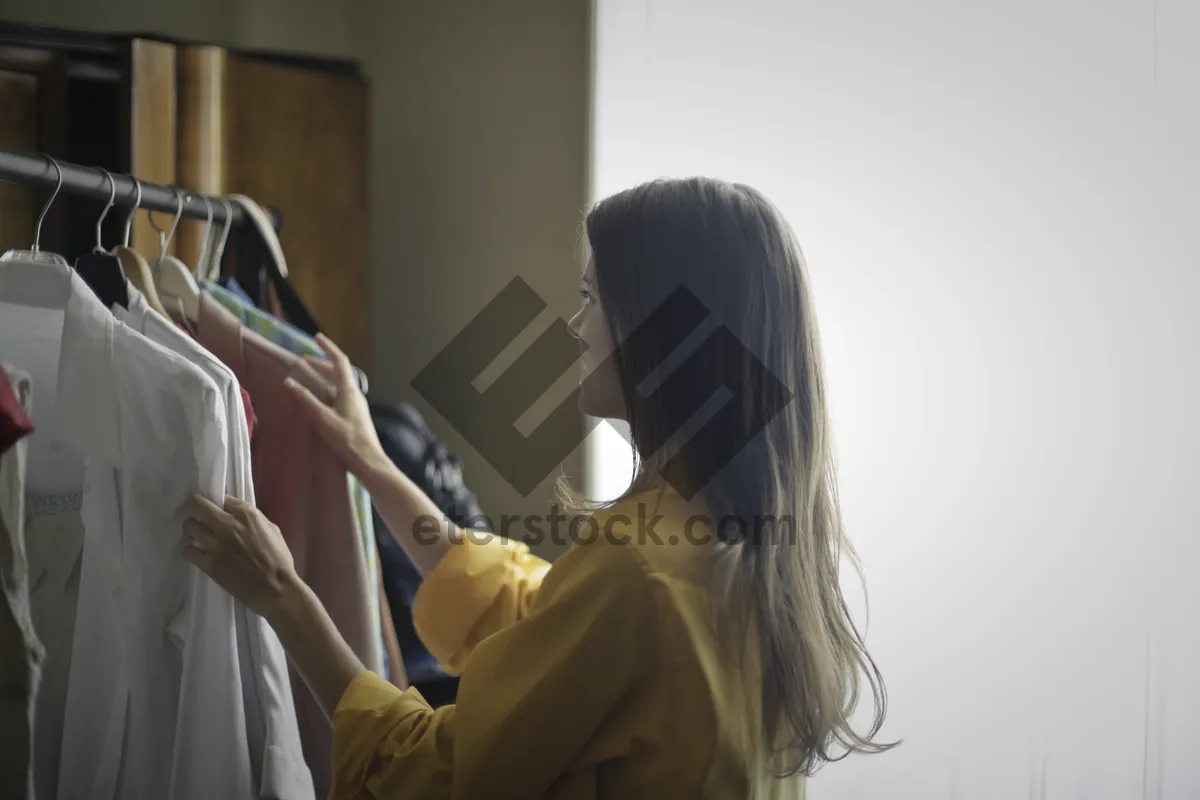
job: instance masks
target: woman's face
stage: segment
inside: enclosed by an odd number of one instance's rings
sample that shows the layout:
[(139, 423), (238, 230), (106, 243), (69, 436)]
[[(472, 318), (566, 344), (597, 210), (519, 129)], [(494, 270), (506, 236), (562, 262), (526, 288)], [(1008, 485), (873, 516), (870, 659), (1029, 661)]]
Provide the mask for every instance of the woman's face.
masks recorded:
[(590, 416), (623, 420), (625, 411), (616, 361), (613, 355), (614, 345), (597, 286), (594, 259), (590, 257), (581, 280), (580, 292), (583, 299), (583, 308), (570, 320), (569, 327), (580, 343), (582, 351), (580, 409)]

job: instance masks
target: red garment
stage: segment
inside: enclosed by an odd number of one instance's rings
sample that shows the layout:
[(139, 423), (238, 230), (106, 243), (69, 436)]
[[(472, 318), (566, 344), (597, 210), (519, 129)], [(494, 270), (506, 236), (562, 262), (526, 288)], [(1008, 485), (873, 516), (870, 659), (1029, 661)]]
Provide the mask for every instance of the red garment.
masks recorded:
[(33, 432), (34, 426), (22, 407), (4, 370), (0, 369), (0, 455), (6, 451), (22, 438)]
[[(239, 384), (239, 388), (244, 407), (248, 431), (248, 435), (252, 438), (254, 433), (254, 428), (257, 420), (251, 397), (247, 390)], [(176, 322), (176, 326), (190, 337), (195, 339), (190, 330)]]
[(244, 405), (245, 412), (248, 431), (248, 436), (253, 437), (256, 418), (251, 398), (247, 390), (239, 385), (240, 391)]

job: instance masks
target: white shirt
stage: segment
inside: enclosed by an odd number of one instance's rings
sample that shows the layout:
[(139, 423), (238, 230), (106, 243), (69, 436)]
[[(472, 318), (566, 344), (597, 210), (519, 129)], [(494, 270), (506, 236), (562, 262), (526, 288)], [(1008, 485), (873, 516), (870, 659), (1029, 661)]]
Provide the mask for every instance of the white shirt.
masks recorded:
[[(286, 654), (276, 634), (262, 618), (235, 601), (235, 617), (247, 736), (253, 776), (264, 797), (285, 800), (314, 800), (312, 777), (305, 763), (288, 675)], [(182, 356), (206, 372), (220, 389), (230, 429), (226, 489), (227, 495), (255, 504), (249, 433), (240, 386), (232, 371), (196, 341), (154, 310), (141, 292), (130, 284), (128, 310), (114, 305), (112, 312), (116, 318), (151, 340)]]
[[(0, 454), (0, 741), (4, 742), (5, 751), (0, 760), (0, 785), (13, 800), (35, 800), (32, 766), (33, 735), (31, 714), (45, 648), (38, 639), (32, 622), (29, 594), (27, 553), (24, 541), (24, 486), (27, 442), (23, 436)], [(8, 380), (20, 408), (29, 415), (32, 388), (29, 376), (0, 363), (0, 381)]]
[[(35, 398), (30, 453), (46, 447), (61, 464), (73, 453), (82, 479), (83, 541), (58, 772), (58, 800), (168, 799), (257, 798), (250, 755), (233, 599), (180, 556), (187, 497), (198, 492), (219, 503), (224, 499), (229, 461), (228, 421), (221, 389), (205, 371), (116, 320), (72, 270), (63, 310), (0, 304), (0, 358), (34, 375), (51, 373), (51, 390)], [(299, 774), (304, 764), (283, 766), (264, 764), (264, 787), (275, 778)], [(70, 486), (49, 472), (29, 476), (35, 491), (41, 479), (60, 493)]]

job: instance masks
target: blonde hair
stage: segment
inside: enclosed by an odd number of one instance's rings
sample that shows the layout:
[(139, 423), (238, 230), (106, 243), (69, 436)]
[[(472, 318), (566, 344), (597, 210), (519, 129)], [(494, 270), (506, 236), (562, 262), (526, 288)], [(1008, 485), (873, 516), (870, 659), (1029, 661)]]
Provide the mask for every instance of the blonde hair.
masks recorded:
[[(704, 178), (652, 181), (608, 198), (593, 206), (585, 221), (600, 297), (617, 348), (614, 354), (633, 441), (634, 479), (625, 497), (666, 482), (701, 495), (715, 519), (736, 520), (736, 535), (717, 543), (711, 600), (719, 643), (728, 658), (739, 663), (751, 630), (756, 631), (762, 666), (764, 736), (779, 774), (814, 773), (824, 762), (840, 760), (851, 752), (876, 753), (896, 745), (874, 742), (887, 712), (885, 684), (849, 612), (838, 578), (842, 557), (862, 569), (842, 526), (818, 332), (804, 257), (789, 224), (763, 194), (748, 186)], [(692, 357), (648, 395), (640, 389), (703, 317), (711, 323), (703, 357)], [(704, 439), (677, 442), (679, 430), (722, 385), (734, 398), (706, 423)], [(855, 732), (850, 721), (865, 682), (874, 700), (874, 716), (866, 733)], [(760, 524), (765, 518), (792, 522), (794, 536), (785, 542), (764, 541)], [(581, 497), (563, 484), (563, 501), (579, 507)]]

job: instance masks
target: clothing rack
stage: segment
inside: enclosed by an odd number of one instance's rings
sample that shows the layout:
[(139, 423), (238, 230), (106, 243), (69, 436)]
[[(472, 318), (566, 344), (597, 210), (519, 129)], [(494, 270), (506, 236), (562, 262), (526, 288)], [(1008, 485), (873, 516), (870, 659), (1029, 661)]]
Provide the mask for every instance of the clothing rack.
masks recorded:
[[(217, 197), (207, 196), (209, 206), (204, 203), (205, 194), (133, 179), (129, 176), (109, 172), (107, 176), (100, 168), (79, 166), (42, 155), (0, 149), (0, 180), (43, 188), (52, 193), (58, 184), (61, 169), (61, 192), (107, 202), (112, 195), (115, 182), (114, 205), (138, 208), (175, 215), (182, 204), (182, 216), (207, 221), (210, 211), (213, 224), (225, 224), (227, 207), (232, 213), (232, 225), (238, 225), (246, 219), (243, 210), (235, 205), (229, 207)], [(272, 222), (277, 230), (281, 227), (279, 214), (272, 209)]]

